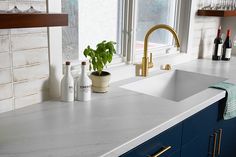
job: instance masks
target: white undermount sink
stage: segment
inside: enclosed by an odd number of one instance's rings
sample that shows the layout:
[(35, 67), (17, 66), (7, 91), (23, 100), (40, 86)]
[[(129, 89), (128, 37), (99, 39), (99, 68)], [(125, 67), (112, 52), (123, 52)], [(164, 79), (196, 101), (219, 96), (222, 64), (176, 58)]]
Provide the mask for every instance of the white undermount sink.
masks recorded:
[(227, 80), (224, 78), (218, 77), (201, 74), (190, 72), (179, 70), (175, 70), (158, 75), (138, 81), (122, 86), (120, 87), (133, 91), (149, 95), (166, 99), (178, 102), (185, 99), (206, 89), (211, 85), (222, 81)]

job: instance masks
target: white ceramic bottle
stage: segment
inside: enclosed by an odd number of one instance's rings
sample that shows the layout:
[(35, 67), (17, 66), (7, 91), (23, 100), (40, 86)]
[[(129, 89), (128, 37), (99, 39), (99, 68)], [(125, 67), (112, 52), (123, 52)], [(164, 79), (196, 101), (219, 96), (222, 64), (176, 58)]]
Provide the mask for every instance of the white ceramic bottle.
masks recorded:
[(81, 69), (81, 75), (79, 77), (77, 84), (77, 100), (80, 101), (87, 101), (91, 100), (91, 86), (92, 84), (90, 79), (87, 74), (86, 69), (86, 62), (82, 62)]
[(67, 61), (65, 65), (66, 66), (65, 73), (64, 77), (62, 78), (61, 85), (61, 101), (70, 102), (74, 101), (74, 80), (71, 73), (71, 67), (70, 62)]

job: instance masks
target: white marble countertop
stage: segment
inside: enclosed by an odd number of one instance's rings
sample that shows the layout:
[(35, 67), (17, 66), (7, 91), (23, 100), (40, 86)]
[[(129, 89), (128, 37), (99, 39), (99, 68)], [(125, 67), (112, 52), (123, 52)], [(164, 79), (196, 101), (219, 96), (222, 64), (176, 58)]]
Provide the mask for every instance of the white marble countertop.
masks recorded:
[[(53, 101), (48, 101), (40, 104), (34, 105), (14, 111), (6, 113), (0, 115), (0, 157), (80, 157), (92, 157), (96, 156), (115, 157), (120, 155), (149, 139), (153, 137), (167, 129), (224, 97), (226, 92), (214, 89), (207, 89), (199, 94), (194, 95), (191, 99), (187, 99), (180, 102), (175, 102), (134, 92), (120, 88), (120, 86), (141, 78), (135, 78), (112, 84), (109, 92), (105, 94), (93, 94), (93, 99), (89, 102), (83, 102), (65, 103)], [(234, 58), (229, 62), (214, 62), (210, 60), (198, 60), (183, 64), (176, 67), (178, 69), (200, 73), (228, 78), (230, 82), (236, 83), (236, 59)]]

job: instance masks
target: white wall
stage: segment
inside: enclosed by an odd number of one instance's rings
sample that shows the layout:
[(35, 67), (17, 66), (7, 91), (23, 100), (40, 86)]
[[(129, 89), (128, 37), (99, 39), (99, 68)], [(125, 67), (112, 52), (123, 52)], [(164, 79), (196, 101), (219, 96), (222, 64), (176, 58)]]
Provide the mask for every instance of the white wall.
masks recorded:
[[(195, 55), (202, 51), (200, 41), (200, 40), (202, 36), (201, 30), (202, 31), (206, 34), (204, 34), (206, 41), (207, 45), (206, 46), (206, 52), (208, 52), (208, 55), (212, 55), (214, 43), (213, 42), (217, 34), (217, 30), (219, 26), (222, 26), (222, 34), (223, 32), (226, 36), (227, 29), (230, 28), (232, 31), (231, 39), (234, 40), (236, 40), (236, 17), (225, 17), (221, 18), (217, 17), (213, 17), (197, 16), (195, 14), (194, 21), (194, 28), (192, 32), (193, 32), (193, 40), (191, 46), (192, 44), (192, 54), (196, 57)], [(196, 13), (199, 3), (200, 0), (194, 1), (196, 0), (191, 0), (196, 2), (194, 12)], [(236, 55), (236, 48), (234, 45), (232, 53)]]
[(221, 22), (221, 18), (217, 17), (213, 17), (197, 16), (196, 14), (200, 4), (200, 0), (192, 0), (193, 4), (192, 12), (194, 14), (192, 18), (193, 18), (192, 24), (191, 37), (191, 43), (189, 46), (189, 53), (190, 53), (196, 58), (197, 58), (199, 53), (201, 53), (202, 49), (201, 40), (202, 36), (204, 36), (206, 45), (205, 46), (205, 52), (206, 52), (208, 56), (212, 56), (214, 40), (217, 34), (218, 27), (220, 26)]
[[(222, 18), (222, 23), (223, 33), (226, 34), (228, 28), (231, 29), (232, 33), (231, 38), (232, 42), (234, 40), (236, 40), (236, 17), (225, 17), (227, 18)], [(236, 47), (233, 47), (232, 53), (236, 55)]]
[[(60, 96), (60, 84), (62, 76), (62, 28), (60, 27), (51, 27), (49, 28), (48, 29), (48, 34), (50, 46), (49, 47), (49, 51), (50, 71), (50, 87), (49, 89), (50, 97), (54, 99), (58, 99)], [(61, 13), (61, 1), (59, 0), (47, 0), (48, 5), (48, 9), (49, 13)]]
[[(48, 61), (48, 51), (47, 28), (29, 28), (27, 29), (10, 29), (0, 30), (0, 113), (16, 109), (37, 103), (38, 103), (48, 98), (48, 94), (49, 62)], [(10, 0), (0, 1), (0, 10), (7, 10), (12, 9), (14, 5), (17, 5), (19, 9), (24, 10), (28, 9), (30, 6), (30, 1), (25, 0), (19, 1)], [(46, 0), (35, 0), (31, 2), (35, 8), (42, 11), (46, 11)]]

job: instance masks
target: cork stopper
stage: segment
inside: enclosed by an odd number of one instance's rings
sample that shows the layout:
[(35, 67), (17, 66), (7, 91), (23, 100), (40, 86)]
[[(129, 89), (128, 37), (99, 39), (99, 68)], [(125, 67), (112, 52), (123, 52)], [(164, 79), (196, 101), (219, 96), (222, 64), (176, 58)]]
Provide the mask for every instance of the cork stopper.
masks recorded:
[(84, 61), (83, 60), (82, 65), (86, 65), (86, 62)]
[(70, 62), (68, 61), (65, 62), (66, 65), (70, 65)]

